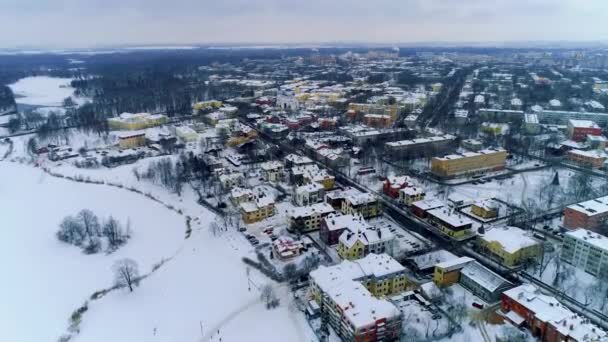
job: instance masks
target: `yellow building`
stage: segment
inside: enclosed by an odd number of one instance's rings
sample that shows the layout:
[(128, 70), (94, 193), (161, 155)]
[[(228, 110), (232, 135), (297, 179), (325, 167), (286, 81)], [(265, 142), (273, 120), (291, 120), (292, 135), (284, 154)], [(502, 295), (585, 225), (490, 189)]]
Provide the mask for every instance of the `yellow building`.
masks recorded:
[(446, 287), (458, 282), (460, 279), (460, 273), (461, 269), (471, 262), (475, 260), (468, 257), (461, 257), (456, 259), (450, 260), (437, 264), (434, 269), (433, 280), (437, 286), (442, 287)]
[(192, 107), (195, 115), (199, 110), (215, 109), (219, 108), (224, 104), (220, 101), (214, 100), (210, 100), (208, 101), (204, 101), (195, 103)]
[(355, 194), (350, 194), (344, 198), (344, 200), (342, 203), (341, 212), (345, 215), (360, 215), (367, 218), (378, 216), (381, 214), (381, 206), (379, 201), (377, 197), (372, 194), (368, 193), (359, 193)]
[(480, 234), (477, 242), (481, 252), (489, 256), (503, 265), (508, 267), (512, 267), (520, 265), (530, 260), (537, 259), (541, 253), (541, 244), (531, 237), (529, 233), (517, 227), (506, 226), (504, 227), (498, 227), (487, 230), (484, 234)]
[(274, 204), (274, 200), (267, 196), (265, 197), (258, 198), (253, 201), (240, 204), (240, 209), (243, 220), (245, 223), (249, 224), (261, 221), (269, 217), (274, 216), (275, 212)]
[(133, 132), (128, 132), (122, 133), (118, 136), (119, 140), (119, 147), (122, 149), (126, 149), (140, 147), (146, 144), (145, 132), (141, 131), (137, 131)]
[(349, 260), (354, 260), (362, 258), (370, 254), (380, 254), (385, 253), (392, 256), (394, 252), (395, 236), (386, 228), (379, 228), (370, 226), (364, 222), (359, 222), (356, 227), (348, 227), (340, 236), (338, 241), (337, 252), (342, 259)]
[(486, 219), (494, 218), (498, 217), (499, 213), (500, 204), (495, 201), (491, 199), (486, 199), (488, 200), (484, 200), (476, 202), (471, 206), (471, 213), (479, 217)]
[(426, 194), (425, 193), (422, 189), (414, 187), (407, 187), (399, 190), (399, 201), (407, 206), (411, 206), (413, 202), (424, 200)]
[(467, 217), (448, 208), (442, 207), (427, 211), (428, 219), (431, 224), (441, 230), (442, 233), (451, 238), (459, 240), (468, 236), (472, 236), (472, 226), (473, 222)]
[[(369, 254), (364, 258), (352, 261), (344, 260), (339, 264), (332, 266), (320, 266), (317, 270), (310, 272), (311, 288), (311, 293), (314, 299), (319, 303), (324, 292), (324, 285), (328, 282), (338, 282), (346, 280), (351, 280), (359, 282), (375, 297), (380, 298), (398, 294), (407, 290), (412, 290), (416, 284), (407, 277), (405, 268), (389, 255), (385, 254)], [(379, 265), (383, 265), (383, 267), (376, 267)]]
[(111, 130), (139, 130), (152, 127), (158, 126), (164, 124), (168, 122), (168, 117), (164, 115), (159, 114), (141, 113), (134, 114), (130, 113), (122, 113), (119, 117), (113, 118), (108, 118), (108, 125)]
[(480, 174), (490, 171), (495, 171), (504, 169), (506, 164), (507, 152), (503, 149), (486, 149), (478, 152), (467, 152), (460, 154), (449, 155), (441, 158), (436, 157), (431, 160), (431, 172), (435, 175), (441, 178), (451, 178), (460, 176)]

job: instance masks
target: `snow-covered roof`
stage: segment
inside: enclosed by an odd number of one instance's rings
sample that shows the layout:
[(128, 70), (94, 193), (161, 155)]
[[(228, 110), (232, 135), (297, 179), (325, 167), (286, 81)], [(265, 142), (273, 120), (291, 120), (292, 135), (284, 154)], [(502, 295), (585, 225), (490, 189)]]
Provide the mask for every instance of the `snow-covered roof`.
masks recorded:
[(565, 233), (565, 238), (571, 238), (579, 241), (583, 243), (600, 249), (608, 252), (608, 237), (596, 233), (585, 229), (580, 228), (569, 232)]
[(331, 214), (324, 218), (326, 226), (329, 231), (332, 231), (344, 229), (351, 227), (352, 228), (362, 226), (368, 226), (363, 217), (359, 216), (351, 215)]
[(444, 222), (449, 224), (455, 228), (461, 227), (469, 225), (472, 225), (473, 222), (467, 217), (459, 213), (449, 209), (443, 208), (437, 208), (428, 211), (428, 214)]
[(585, 318), (577, 315), (561, 304), (556, 298), (542, 294), (539, 288), (531, 284), (524, 284), (506, 291), (503, 294), (521, 305), (530, 311), (534, 313), (535, 317), (541, 321), (549, 323), (557, 329), (563, 336), (569, 336), (578, 341), (603, 341), (607, 336), (606, 332), (590, 322)]
[(460, 269), (462, 268), (469, 263), (474, 262), (474, 259), (473, 259), (469, 257), (461, 257), (459, 258), (446, 260), (446, 261), (436, 264), (435, 267), (443, 269), (447, 271), (451, 271), (456, 269)]
[(606, 159), (607, 157), (606, 153), (602, 151), (596, 150), (587, 150), (589, 151), (583, 150), (574, 149), (567, 152), (570, 154), (577, 155), (588, 158), (597, 159)]
[(466, 152), (459, 154), (453, 154), (442, 157), (436, 157), (432, 159), (435, 159), (444, 161), (447, 160), (453, 160), (458, 159), (475, 157), (486, 154), (491, 154), (502, 153), (506, 152), (506, 150), (501, 148), (496, 148), (498, 149), (487, 149), (481, 150), (477, 152)]
[(334, 210), (332, 206), (326, 203), (317, 203), (309, 206), (299, 207), (294, 207), (289, 211), (287, 216), (293, 218), (297, 218), (308, 217), (314, 215), (323, 215), (328, 214), (334, 212)]
[(605, 197), (601, 197), (591, 200), (582, 202), (572, 205), (568, 206), (569, 209), (581, 212), (589, 216), (597, 215), (602, 214), (608, 212), (608, 196), (603, 196)]
[(366, 278), (370, 278), (381, 279), (399, 272), (404, 272), (405, 268), (398, 262), (387, 254), (377, 254), (371, 253), (363, 258), (354, 261), (344, 260), (340, 264), (329, 266), (320, 266), (315, 270), (309, 273), (311, 278), (321, 289), (325, 291), (337, 282), (344, 280), (360, 280)]
[(323, 185), (322, 185), (318, 183), (310, 183), (297, 187), (295, 190), (295, 194), (312, 193), (317, 192), (324, 189)]
[(360, 225), (353, 227), (349, 227), (340, 235), (339, 239), (340, 243), (350, 249), (358, 240), (364, 245), (373, 245), (394, 239), (394, 235), (389, 229), (382, 227), (375, 227), (367, 225)]
[(494, 292), (501, 287), (512, 284), (497, 274), (475, 261), (467, 263), (467, 264), (461, 271), (461, 276), (463, 275), (467, 277), (473, 281), (481, 287), (491, 292)]
[(446, 261), (458, 259), (458, 257), (450, 252), (442, 249), (440, 250), (434, 251), (413, 257), (409, 259), (418, 269), (422, 270), (427, 269), (433, 267), (438, 264)]
[(282, 168), (283, 166), (283, 164), (281, 162), (277, 161), (270, 161), (260, 164), (260, 166), (261, 168), (266, 171), (270, 171)]
[(369, 193), (360, 193), (356, 194), (350, 194), (345, 197), (347, 201), (349, 201), (352, 205), (356, 205), (367, 204), (377, 201), (377, 197), (373, 194)]
[(344, 316), (352, 325), (356, 329), (365, 327), (375, 325), (377, 321), (386, 318), (396, 318), (400, 315), (400, 311), (393, 304), (386, 300), (373, 297), (369, 291), (361, 284), (355, 281), (349, 280), (344, 280), (338, 285), (329, 289), (326, 293), (336, 305), (340, 307)]
[(496, 227), (485, 231), (486, 234), (480, 235), (480, 239), (490, 242), (494, 242), (495, 241), (501, 244), (506, 252), (510, 253), (514, 253), (521, 249), (539, 244), (539, 242), (532, 238), (530, 233), (516, 227), (508, 226)]
[(589, 120), (585, 120), (569, 119), (568, 121), (568, 125), (577, 128), (601, 128), (593, 121)]
[(398, 147), (414, 145), (421, 144), (437, 142), (441, 142), (454, 140), (456, 136), (449, 135), (448, 135), (428, 137), (429, 138), (421, 138), (406, 140), (387, 142), (386, 145), (390, 147)]
[(420, 188), (414, 187), (407, 187), (403, 189), (400, 189), (400, 192), (402, 192), (406, 195), (409, 196), (413, 196), (421, 194), (424, 194), (424, 190)]
[(422, 210), (427, 210), (439, 208), (444, 207), (446, 204), (437, 199), (428, 199), (426, 200), (419, 201), (413, 202), (413, 204), (412, 205)]

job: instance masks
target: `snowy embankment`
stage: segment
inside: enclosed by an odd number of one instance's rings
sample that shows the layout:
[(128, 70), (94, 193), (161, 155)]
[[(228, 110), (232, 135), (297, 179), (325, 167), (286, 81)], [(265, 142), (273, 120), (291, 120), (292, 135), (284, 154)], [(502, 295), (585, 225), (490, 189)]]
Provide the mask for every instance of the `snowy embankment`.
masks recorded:
[[(71, 177), (80, 176), (107, 183), (102, 185), (79, 184), (84, 187), (101, 187), (121, 198), (108, 200), (128, 208), (155, 221), (157, 217), (165, 215), (177, 215), (176, 210), (184, 213), (176, 234), (182, 241), (174, 258), (144, 280), (132, 294), (122, 290), (112, 291), (99, 300), (90, 301), (80, 327), (80, 334), (75, 336), (74, 341), (143, 341), (152, 339), (160, 341), (202, 341), (217, 340), (220, 336), (225, 341), (245, 340), (253, 334), (267, 341), (307, 341), (316, 340), (302, 313), (295, 309), (287, 289), (269, 280), (254, 270), (248, 271), (241, 258), (252, 253), (252, 248), (239, 232), (226, 232), (216, 237), (206, 228), (214, 218), (213, 214), (196, 203), (196, 194), (187, 186), (181, 197), (171, 193), (163, 188), (144, 181), (138, 182), (132, 172), (134, 164), (112, 169), (105, 168), (94, 170), (77, 169), (69, 164), (56, 165), (44, 165), (53, 173)], [(268, 311), (260, 300), (259, 288), (268, 282), (276, 287), (281, 303), (279, 308)], [(67, 319), (72, 311), (81, 305), (86, 295), (71, 305), (64, 315), (56, 315), (59, 325), (58, 330), (67, 326)], [(130, 206), (126, 199), (134, 195), (140, 200), (154, 204), (158, 207)], [(192, 217), (192, 236), (184, 240), (184, 220), (186, 216)], [(172, 212), (167, 207), (152, 201), (141, 193), (150, 195), (165, 204), (175, 208)], [(163, 257), (153, 246), (148, 250), (158, 256), (157, 262)], [(63, 198), (62, 192), (54, 192), (55, 200)], [(150, 160), (143, 160), (135, 165), (144, 167)], [(149, 272), (140, 262), (141, 273)], [(130, 192), (127, 188), (134, 188), (142, 193)], [(67, 210), (64, 214), (73, 214), (76, 210)], [(47, 174), (44, 179), (50, 178), (64, 182)], [(123, 189), (108, 184), (121, 185)]]
[[(101, 185), (80, 184), (52, 177), (40, 170), (14, 163), (0, 162), (0, 204), (4, 234), (0, 242), (0, 258), (3, 262), (3, 289), (0, 293), (2, 305), (0, 320), (6, 323), (3, 336), (12, 341), (52, 341), (65, 332), (70, 314), (85, 301), (93, 292), (113, 286), (113, 277), (111, 266), (115, 260), (126, 257), (138, 261), (141, 274), (149, 272), (153, 265), (163, 259), (172, 257), (182, 247), (185, 228), (185, 218), (139, 195)], [(84, 255), (79, 248), (59, 242), (55, 235), (61, 220), (67, 215), (72, 215), (84, 208), (90, 209), (103, 218), (112, 215), (123, 222), (130, 221), (132, 237), (128, 244), (112, 254)]]

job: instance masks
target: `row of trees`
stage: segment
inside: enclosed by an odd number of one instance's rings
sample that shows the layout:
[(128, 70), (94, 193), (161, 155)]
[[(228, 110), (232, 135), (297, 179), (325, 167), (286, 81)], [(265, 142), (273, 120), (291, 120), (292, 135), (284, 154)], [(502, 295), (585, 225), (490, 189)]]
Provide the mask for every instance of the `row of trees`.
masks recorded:
[(127, 243), (130, 236), (130, 228), (128, 222), (126, 228), (117, 220), (111, 216), (101, 222), (98, 216), (88, 209), (84, 209), (74, 216), (68, 216), (63, 219), (59, 226), (59, 231), (55, 234), (59, 240), (82, 248), (86, 254), (92, 254), (100, 252), (104, 246), (107, 253), (111, 253)]

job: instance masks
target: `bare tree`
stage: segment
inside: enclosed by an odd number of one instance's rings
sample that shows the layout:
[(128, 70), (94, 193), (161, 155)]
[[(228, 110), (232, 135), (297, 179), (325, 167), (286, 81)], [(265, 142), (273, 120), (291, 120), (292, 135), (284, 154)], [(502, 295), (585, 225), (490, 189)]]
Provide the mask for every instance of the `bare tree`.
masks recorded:
[(266, 307), (269, 309), (278, 306), (278, 299), (275, 292), (274, 288), (270, 284), (266, 284), (262, 286), (261, 291), (260, 297), (262, 301), (266, 303)]
[(98, 217), (89, 209), (82, 209), (77, 216), (80, 221), (82, 225), (86, 235), (90, 238), (93, 236), (100, 236), (100, 226)]
[(102, 229), (102, 235), (106, 237), (108, 241), (108, 251), (110, 252), (115, 250), (121, 246), (126, 243), (130, 235), (129, 231), (124, 230), (121, 223), (114, 218), (115, 217), (110, 216), (104, 223)]
[(112, 267), (114, 271), (115, 279), (115, 285), (121, 287), (128, 287), (131, 293), (133, 290), (133, 285), (137, 286), (140, 278), (137, 263), (133, 259), (125, 258), (117, 261)]

